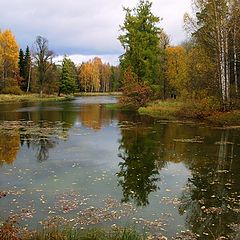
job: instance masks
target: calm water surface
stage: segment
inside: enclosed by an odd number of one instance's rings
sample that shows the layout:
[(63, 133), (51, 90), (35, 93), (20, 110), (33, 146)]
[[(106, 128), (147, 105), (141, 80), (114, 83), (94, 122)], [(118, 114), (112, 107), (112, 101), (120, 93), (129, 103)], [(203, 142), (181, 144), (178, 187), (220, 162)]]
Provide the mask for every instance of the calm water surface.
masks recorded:
[(21, 225), (33, 228), (55, 222), (70, 223), (77, 227), (122, 225), (126, 226), (133, 225), (137, 228), (150, 231), (154, 234), (160, 233), (170, 238), (177, 234), (185, 235), (191, 232), (199, 239), (216, 239), (221, 236), (231, 239), (240, 239), (240, 129), (220, 129), (190, 122), (174, 122), (162, 121), (142, 116), (132, 112), (121, 112), (107, 108), (107, 104), (117, 103), (115, 97), (82, 97), (69, 102), (0, 104), (0, 218), (4, 220), (12, 216), (17, 216)]

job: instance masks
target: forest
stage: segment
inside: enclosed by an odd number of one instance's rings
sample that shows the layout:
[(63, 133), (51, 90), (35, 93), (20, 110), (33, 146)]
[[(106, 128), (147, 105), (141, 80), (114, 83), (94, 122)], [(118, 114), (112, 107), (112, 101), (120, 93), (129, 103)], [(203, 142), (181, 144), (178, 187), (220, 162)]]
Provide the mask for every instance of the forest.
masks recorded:
[[(169, 111), (175, 112), (179, 115), (201, 118), (210, 115), (214, 112), (223, 112), (239, 108), (239, 91), (240, 61), (240, 30), (239, 26), (240, 18), (240, 6), (239, 1), (233, 1), (223, 0), (219, 1), (211, 0), (194, 0), (193, 5), (194, 13), (191, 15), (187, 13), (183, 16), (183, 23), (185, 30), (188, 35), (188, 40), (177, 46), (171, 46), (169, 38), (163, 29), (159, 27), (160, 18), (153, 15), (151, 11), (152, 3), (148, 1), (140, 1), (139, 5), (133, 9), (125, 9), (126, 14), (124, 23), (121, 29), (122, 33), (119, 39), (125, 51), (120, 58), (120, 65), (124, 75), (123, 80), (123, 93), (122, 104), (125, 105), (140, 107), (146, 105), (149, 101), (153, 102), (145, 108), (141, 108), (139, 112), (148, 113), (155, 115), (164, 107)], [(163, 101), (156, 102), (158, 99), (163, 100), (172, 99), (179, 104), (170, 103), (170, 107), (164, 106)]]
[(24, 52), (23, 49), (19, 49), (18, 44), (11, 30), (7, 29), (7, 30), (0, 32), (0, 71), (1, 75), (0, 80), (0, 92), (3, 94), (13, 94), (20, 95), (27, 92), (43, 94), (52, 94), (56, 93), (61, 94), (71, 94), (82, 91), (87, 92), (102, 92), (117, 91), (119, 88), (119, 67), (112, 66), (108, 64), (103, 63), (101, 59), (97, 57), (81, 64), (77, 67), (72, 60), (65, 55), (61, 62), (54, 62), (55, 53), (49, 49), (48, 39), (38, 35), (30, 50), (29, 45)]
[[(150, 0), (139, 0), (135, 8), (123, 7), (123, 20), (116, 37), (122, 52), (117, 66), (106, 62), (99, 55), (77, 65), (70, 54), (58, 56), (51, 48), (50, 36), (38, 36), (23, 49), (17, 41), (17, 33), (9, 29), (0, 29), (0, 229), (0, 240), (191, 240), (240, 240), (240, 50), (240, 0), (192, 0), (192, 12), (182, 15), (182, 24), (186, 37), (185, 41), (175, 45), (163, 25), (162, 17), (154, 14), (154, 3)], [(79, 6), (87, 12), (82, 22), (87, 23), (93, 15), (82, 1), (49, 1), (44, 5), (43, 0), (39, 3), (47, 8), (51, 16), (57, 5), (65, 14), (67, 5), (74, 5), (74, 12), (70, 12), (69, 22), (79, 14)], [(34, 5), (20, 13), (34, 12), (36, 2), (30, 1)], [(97, 5), (97, 13), (103, 7), (105, 15), (106, 4)], [(108, 32), (102, 31), (99, 35), (106, 37)], [(108, 0), (109, 4), (119, 2)], [(112, 5), (114, 15), (116, 5)], [(175, 5), (181, 1), (174, 0)], [(171, 6), (171, 14), (175, 14)], [(94, 15), (94, 23), (98, 24)], [(93, 45), (91, 53), (95, 51)]]
[(120, 100), (120, 106), (138, 109), (142, 106), (141, 112), (156, 111), (164, 101), (171, 100), (181, 104), (178, 115), (188, 115), (192, 117), (202, 117), (207, 116), (214, 112), (220, 112), (239, 108), (240, 44), (240, 5), (238, 0), (193, 0), (193, 14), (186, 13), (183, 17), (183, 25), (188, 37), (185, 41), (176, 46), (171, 45), (170, 38), (161, 26), (161, 18), (152, 14), (152, 3), (147, 0), (140, 0), (135, 9), (125, 8), (125, 19), (120, 29), (120, 34), (118, 38), (125, 52), (119, 57), (120, 63), (118, 67), (103, 63), (99, 56), (77, 66), (66, 55), (61, 63), (54, 62), (55, 53), (49, 49), (48, 39), (38, 36), (32, 46), (24, 51), (20, 49), (13, 34), (9, 29), (1, 31), (0, 36), (0, 94), (20, 94), (28, 92), (43, 94), (70, 94), (78, 92), (106, 92), (121, 91), (123, 94)]

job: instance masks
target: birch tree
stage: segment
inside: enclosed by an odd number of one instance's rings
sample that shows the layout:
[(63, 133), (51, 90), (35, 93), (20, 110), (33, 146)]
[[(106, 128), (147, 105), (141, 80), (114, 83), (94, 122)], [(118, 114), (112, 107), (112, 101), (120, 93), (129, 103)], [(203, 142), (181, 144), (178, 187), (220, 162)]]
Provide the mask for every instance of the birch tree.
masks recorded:
[(194, 0), (195, 12), (195, 20), (185, 15), (185, 21), (186, 25), (191, 26), (190, 31), (192, 32), (192, 36), (195, 40), (197, 44), (201, 46), (207, 52), (209, 56), (215, 64), (216, 74), (212, 77), (213, 81), (217, 81), (219, 87), (218, 90), (219, 94), (221, 97), (222, 106), (224, 110), (228, 109), (230, 105), (231, 101), (230, 90), (230, 66), (231, 61), (229, 52), (229, 48), (230, 41), (229, 37), (231, 29), (229, 22), (230, 22), (231, 14), (230, 7), (231, 5), (229, 0)]

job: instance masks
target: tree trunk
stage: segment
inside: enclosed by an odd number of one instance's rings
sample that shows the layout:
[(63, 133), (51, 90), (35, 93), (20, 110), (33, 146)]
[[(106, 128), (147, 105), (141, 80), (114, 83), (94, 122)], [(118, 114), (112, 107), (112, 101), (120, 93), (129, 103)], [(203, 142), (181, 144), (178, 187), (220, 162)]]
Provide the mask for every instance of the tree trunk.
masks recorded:
[(27, 88), (27, 92), (29, 92), (30, 88), (31, 72), (31, 67), (30, 65), (28, 79)]
[(237, 56), (236, 41), (236, 22), (234, 22), (233, 37), (233, 50), (234, 64), (233, 68), (234, 74), (235, 90), (236, 95), (238, 95), (238, 82), (237, 67)]
[(226, 94), (227, 108), (229, 108), (231, 99), (230, 98), (230, 70), (229, 57), (229, 53), (228, 38), (228, 34), (229, 33), (225, 32), (225, 71), (226, 87)]

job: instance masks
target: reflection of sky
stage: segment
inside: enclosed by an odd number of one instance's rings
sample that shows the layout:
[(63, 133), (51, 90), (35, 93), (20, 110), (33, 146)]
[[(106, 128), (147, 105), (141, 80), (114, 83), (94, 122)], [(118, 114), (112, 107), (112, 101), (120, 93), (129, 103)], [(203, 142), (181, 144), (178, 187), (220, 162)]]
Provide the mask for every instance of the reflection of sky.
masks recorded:
[[(55, 139), (56, 143), (54, 147), (49, 148), (49, 157), (46, 161), (40, 162), (36, 158), (37, 146), (31, 145), (29, 149), (25, 143), (18, 152), (16, 160), (12, 166), (5, 164), (0, 169), (0, 181), (1, 191), (7, 189), (26, 189), (26, 193), (22, 197), (8, 196), (0, 202), (0, 215), (7, 216), (10, 210), (17, 208), (17, 204), (12, 206), (11, 201), (16, 198), (20, 207), (25, 207), (34, 202), (38, 214), (30, 224), (37, 224), (40, 219), (48, 215), (48, 205), (42, 206), (39, 202), (40, 195), (44, 194), (49, 200), (48, 204), (53, 204), (54, 196), (58, 193), (74, 190), (85, 196), (90, 194), (96, 197), (96, 206), (100, 200), (110, 196), (122, 200), (122, 188), (118, 184), (116, 173), (120, 171), (119, 162), (124, 160), (118, 157), (120, 140), (125, 132), (125, 141), (131, 145), (136, 139), (130, 135), (138, 133), (140, 137), (144, 134), (144, 140), (151, 138), (159, 143), (159, 148), (164, 150), (160, 155), (167, 163), (164, 168), (159, 171), (159, 176), (161, 180), (157, 182), (158, 190), (149, 194), (149, 205), (144, 208), (138, 208), (135, 217), (153, 220), (170, 214), (166, 228), (169, 236), (184, 229), (186, 215), (180, 216), (177, 206), (164, 203), (165, 199), (180, 198), (189, 178), (192, 178), (190, 168), (193, 171), (206, 166), (210, 168), (218, 161), (218, 151), (223, 145), (213, 144), (223, 139), (225, 131), (207, 128), (200, 128), (196, 125), (192, 125), (171, 123), (162, 125), (157, 123), (153, 126), (147, 121), (138, 122), (139, 131), (142, 125), (146, 131), (135, 132), (134, 124), (131, 125), (131, 118), (127, 115), (118, 115), (97, 103), (113, 103), (116, 99), (109, 97), (92, 97), (88, 99), (93, 105), (87, 105), (87, 98), (79, 98), (71, 103), (57, 103), (57, 109), (51, 102), (50, 107), (46, 105), (41, 106), (42, 115), (50, 121), (60, 121), (63, 114), (67, 118), (70, 129), (66, 129), (67, 139)], [(234, 161), (237, 168), (236, 159), (240, 152), (239, 137), (239, 131), (230, 134), (229, 141), (234, 142)], [(37, 113), (31, 105), (16, 106), (10, 110), (13, 115), (20, 109), (18, 117), (22, 118), (21, 112)], [(200, 144), (174, 141), (174, 139), (188, 139), (200, 135), (205, 137), (204, 143)], [(99, 129), (91, 128), (92, 124), (86, 124), (87, 121), (98, 121)], [(0, 110), (0, 117), (8, 117), (8, 114)], [(121, 124), (123, 129), (121, 131), (118, 118), (122, 120)], [(222, 155), (229, 157), (230, 150)], [(127, 129), (127, 125), (131, 126), (131, 130)], [(146, 126), (152, 126), (148, 131)], [(44, 191), (38, 193), (39, 189)], [(127, 219), (123, 221), (132, 221)]]

